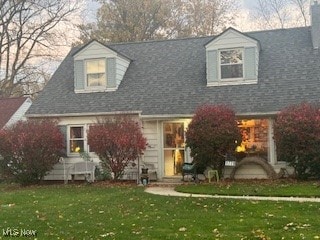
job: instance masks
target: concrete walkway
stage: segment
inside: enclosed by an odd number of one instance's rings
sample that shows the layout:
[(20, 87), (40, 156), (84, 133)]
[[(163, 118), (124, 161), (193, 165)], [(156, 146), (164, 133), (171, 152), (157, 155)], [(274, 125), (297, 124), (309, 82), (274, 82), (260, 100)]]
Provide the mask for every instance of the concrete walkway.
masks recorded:
[(320, 198), (313, 198), (291, 197), (273, 197), (251, 196), (238, 196), (216, 195), (196, 194), (184, 193), (178, 192), (174, 190), (174, 187), (146, 187), (145, 192), (152, 194), (160, 195), (165, 196), (189, 197), (201, 198), (232, 199), (236, 199), (262, 201), (280, 201), (301, 202), (311, 202), (320, 203)]

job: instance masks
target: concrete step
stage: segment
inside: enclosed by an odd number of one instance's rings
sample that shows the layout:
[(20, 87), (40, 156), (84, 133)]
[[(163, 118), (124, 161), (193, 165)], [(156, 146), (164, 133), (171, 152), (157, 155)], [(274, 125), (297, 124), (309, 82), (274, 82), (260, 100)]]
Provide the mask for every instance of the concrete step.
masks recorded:
[(163, 178), (159, 180), (155, 181), (152, 181), (148, 184), (158, 186), (173, 185), (177, 185), (189, 183), (192, 183), (193, 181), (192, 177), (187, 175), (186, 177), (185, 175), (185, 181), (182, 181), (182, 176), (166, 177)]
[(181, 181), (182, 177), (180, 176), (175, 176), (173, 177), (165, 177), (159, 180), (155, 181), (151, 181), (150, 184), (157, 185), (173, 185), (182, 184), (183, 182)]

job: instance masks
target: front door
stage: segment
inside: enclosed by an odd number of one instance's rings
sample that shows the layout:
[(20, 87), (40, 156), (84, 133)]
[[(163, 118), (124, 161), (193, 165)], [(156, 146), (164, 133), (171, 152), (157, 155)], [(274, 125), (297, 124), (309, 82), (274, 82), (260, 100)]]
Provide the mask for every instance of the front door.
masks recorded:
[(163, 129), (164, 163), (165, 176), (167, 177), (181, 175), (182, 166), (184, 162), (185, 154), (185, 124), (182, 122), (164, 122)]

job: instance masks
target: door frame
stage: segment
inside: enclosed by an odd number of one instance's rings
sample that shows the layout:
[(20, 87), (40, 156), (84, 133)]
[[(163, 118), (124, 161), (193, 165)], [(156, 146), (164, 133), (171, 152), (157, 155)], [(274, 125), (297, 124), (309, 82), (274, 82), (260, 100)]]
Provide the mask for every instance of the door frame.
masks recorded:
[[(165, 172), (165, 156), (164, 151), (167, 150), (174, 150), (179, 149), (180, 151), (182, 150), (184, 151), (184, 155), (183, 162), (186, 162), (189, 158), (186, 153), (188, 153), (190, 152), (186, 150), (185, 143), (186, 139), (185, 134), (189, 121), (186, 120), (188, 119), (176, 119), (172, 120), (168, 120), (162, 121), (161, 128), (161, 144), (162, 166), (162, 173), (163, 177), (180, 177), (181, 175), (179, 174), (171, 176), (166, 175)], [(166, 129), (165, 128), (165, 124), (172, 124), (175, 123), (179, 123), (183, 124), (184, 139), (183, 146), (184, 147), (176, 148), (166, 148), (164, 142), (165, 138), (164, 136)], [(168, 129), (166, 130), (168, 131), (170, 130)]]

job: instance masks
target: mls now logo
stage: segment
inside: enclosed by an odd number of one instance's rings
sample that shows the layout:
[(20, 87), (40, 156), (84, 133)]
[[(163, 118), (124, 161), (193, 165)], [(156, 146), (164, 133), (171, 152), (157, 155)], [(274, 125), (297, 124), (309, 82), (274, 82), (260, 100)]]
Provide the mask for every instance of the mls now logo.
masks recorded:
[(36, 237), (37, 235), (37, 231), (35, 230), (25, 229), (9, 228), (5, 228), (7, 229), (2, 229), (2, 235), (5, 237)]

